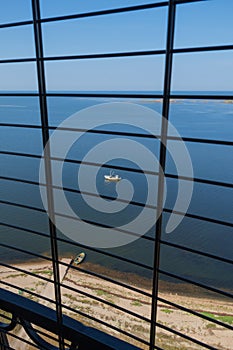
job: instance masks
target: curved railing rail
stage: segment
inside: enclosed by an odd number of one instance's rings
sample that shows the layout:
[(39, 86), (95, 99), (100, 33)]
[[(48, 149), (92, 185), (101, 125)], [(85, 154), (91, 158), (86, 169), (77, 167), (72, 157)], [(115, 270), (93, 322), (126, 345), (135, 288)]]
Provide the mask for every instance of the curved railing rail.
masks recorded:
[[(23, 327), (32, 342), (36, 344), (40, 349), (55, 350), (58, 348), (44, 340), (34, 326), (40, 327), (45, 331), (55, 335), (59, 335), (58, 325), (56, 317), (56, 312), (48, 307), (6, 290), (0, 288), (0, 302), (2, 310), (12, 315), (11, 319), (6, 323), (0, 323), (0, 343), (2, 346), (0, 349), (10, 349), (8, 338), (8, 334), (19, 324)], [(100, 350), (137, 350), (139, 348), (129, 344), (115, 337), (93, 328), (85, 326), (80, 322), (73, 319), (63, 314), (63, 320), (61, 333), (66, 341), (70, 342), (68, 349), (71, 350), (85, 350), (91, 349)]]

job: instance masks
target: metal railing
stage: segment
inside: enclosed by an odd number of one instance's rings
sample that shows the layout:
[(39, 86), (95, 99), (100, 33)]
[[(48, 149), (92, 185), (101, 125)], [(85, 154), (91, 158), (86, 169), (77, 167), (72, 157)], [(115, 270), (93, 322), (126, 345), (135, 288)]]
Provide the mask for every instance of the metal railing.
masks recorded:
[[(186, 349), (193, 346), (209, 349), (218, 350), (219, 346), (192, 335), (189, 331), (176, 328), (173, 323), (159, 321), (158, 310), (162, 308), (169, 314), (175, 310), (201, 320), (224, 331), (233, 331), (231, 313), (224, 313), (228, 320), (209, 312), (175, 301), (167, 295), (160, 294), (160, 284), (163, 279), (192, 288), (190, 295), (198, 290), (215, 300), (219, 298), (231, 307), (233, 295), (231, 288), (222, 288), (192, 277), (170, 271), (161, 265), (161, 252), (165, 249), (174, 249), (182, 254), (189, 254), (208, 263), (217, 262), (232, 269), (233, 259), (200, 249), (166, 238), (162, 232), (166, 214), (175, 213), (171, 208), (163, 206), (165, 179), (189, 181), (231, 191), (233, 184), (227, 181), (198, 177), (191, 178), (170, 173), (166, 170), (167, 152), (166, 144), (171, 141), (178, 142), (179, 138), (168, 134), (167, 125), (170, 115), (171, 100), (185, 101), (190, 100), (233, 100), (232, 93), (217, 94), (205, 93), (177, 93), (171, 91), (173, 56), (182, 54), (233, 50), (233, 44), (197, 47), (174, 48), (174, 41), (177, 7), (198, 2), (197, 0), (173, 0), (52, 17), (41, 18), (40, 9), (40, 0), (31, 0), (32, 19), (18, 22), (0, 24), (0, 30), (28, 26), (33, 28), (36, 57), (0, 59), (0, 65), (9, 64), (35, 63), (39, 90), (31, 92), (0, 91), (0, 97), (36, 98), (39, 102), (40, 123), (12, 123), (7, 120), (0, 124), (2, 128), (9, 128), (28, 133), (35, 129), (40, 134), (44, 148), (48, 142), (51, 132), (58, 128), (49, 121), (48, 101), (52, 98), (115, 99), (132, 99), (136, 101), (156, 99), (161, 99), (163, 120), (160, 134), (155, 136), (138, 132), (77, 129), (91, 135), (125, 136), (160, 141), (159, 158), (161, 168), (159, 172), (151, 174), (158, 177), (158, 193), (156, 203), (152, 209), (162, 211), (152, 235), (145, 235), (140, 238), (146, 246), (153, 250), (153, 261), (148, 263), (114, 252), (91, 247), (71, 241), (57, 231), (53, 217), (66, 217), (65, 213), (57, 213), (54, 207), (53, 189), (61, 189), (52, 182), (51, 161), (62, 161), (66, 164), (81, 164), (81, 160), (71, 158), (63, 159), (51, 155), (48, 147), (43, 157), (45, 161), (46, 185), (24, 177), (3, 175), (0, 179), (5, 183), (13, 183), (33, 187), (46, 186), (48, 205), (47, 211), (40, 205), (31, 204), (29, 199), (25, 201), (0, 200), (3, 208), (11, 210), (18, 209), (22, 216), (34, 217), (39, 216), (43, 222), (48, 210), (47, 228), (41, 230), (26, 224), (13, 223), (9, 218), (2, 222), (3, 232), (18, 232), (36, 240), (44, 240), (49, 248), (49, 254), (31, 251), (28, 247), (1, 242), (0, 247), (8, 252), (21, 253), (26, 259), (39, 259), (50, 266), (48, 274), (21, 266), (3, 259), (1, 264), (5, 278), (1, 278), (0, 307), (3, 311), (1, 316), (8, 325), (0, 323), (0, 349), (18, 348), (16, 342), (25, 342), (25, 345), (42, 349), (66, 348), (75, 349), (177, 349), (177, 339), (182, 341)], [(155, 50), (131, 51), (51, 56), (44, 56), (42, 28), (47, 23), (58, 23), (75, 20), (155, 9), (167, 8), (167, 29), (166, 48)], [(163, 92), (89, 92), (53, 92), (47, 90), (45, 66), (47, 62), (91, 60), (127, 57), (153, 57), (163, 55), (165, 64), (163, 88)], [(117, 276), (116, 272), (100, 268), (96, 269), (90, 264), (77, 267), (60, 258), (59, 248), (62, 243), (68, 249), (81, 248), (99, 257), (109, 258), (116, 265), (121, 264), (141, 271), (141, 276), (145, 273), (149, 278), (141, 283), (134, 284), (135, 274), (128, 283), (129, 277)], [(190, 211), (186, 213), (177, 211), (176, 214), (195, 221), (218, 225), (219, 229), (226, 228), (232, 229), (233, 223), (227, 220)], [(41, 154), (11, 150), (10, 148), (1, 150), (0, 154), (12, 163), (14, 159), (40, 161)], [(181, 137), (186, 144), (216, 145), (222, 147), (233, 147), (233, 141), (205, 138)], [(29, 283), (40, 286), (52, 285), (54, 290), (54, 298), (24, 284), (19, 285), (11, 279), (16, 275), (31, 279)], [(146, 173), (140, 169), (121, 165), (117, 169), (137, 174)], [(90, 311), (97, 305), (111, 315), (104, 318)], [(101, 165), (98, 161), (87, 165), (116, 169), (115, 165)], [(61, 188), (68, 193), (83, 194), (70, 186)], [(60, 275), (62, 267), (70, 271), (70, 275), (63, 279)], [(29, 340), (18, 331), (18, 326), (23, 326), (29, 336)], [(104, 223), (89, 219), (97, 227), (112, 227)], [(124, 303), (111, 300), (114, 290), (118, 301), (124, 294)], [(136, 207), (143, 207), (143, 203), (135, 200), (130, 203)], [(137, 235), (136, 233), (115, 228), (116, 232)], [(94, 278), (92, 290), (88, 289), (89, 278)], [(108, 200), (115, 199), (110, 195), (101, 196)], [(134, 309), (127, 304), (128, 300), (136, 305)], [(143, 305), (149, 307), (146, 312), (139, 308)], [(81, 307), (82, 302), (87, 307)]]

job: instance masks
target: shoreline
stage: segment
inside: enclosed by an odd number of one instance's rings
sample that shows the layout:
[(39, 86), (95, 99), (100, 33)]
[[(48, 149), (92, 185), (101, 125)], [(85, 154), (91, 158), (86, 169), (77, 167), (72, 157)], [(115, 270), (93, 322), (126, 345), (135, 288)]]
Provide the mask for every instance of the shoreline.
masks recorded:
[[(91, 262), (85, 261), (78, 266), (78, 270), (82, 273), (82, 266), (85, 274), (85, 270), (90, 270), (90, 272), (96, 273), (106, 277), (112, 278), (117, 281), (125, 283), (137, 288), (141, 288), (147, 292), (150, 292), (152, 288), (152, 279), (143, 276), (134, 272), (130, 272), (122, 271), (112, 268), (107, 268), (106, 266)], [(233, 302), (226, 297), (191, 284), (182, 282), (173, 282), (161, 279), (159, 281), (159, 293), (170, 293), (175, 294), (186, 297), (194, 297), (206, 299), (210, 299), (228, 302)], [(52, 262), (49, 260), (39, 258), (25, 261), (14, 261), (10, 263), (6, 262), (8, 265), (23, 269), (32, 268), (38, 268), (46, 266), (52, 266)], [(224, 291), (232, 293), (233, 290), (225, 288), (224, 287)], [(65, 259), (73, 259), (73, 257), (64, 256)], [(2, 267), (0, 264), (0, 277), (2, 272)], [(64, 258), (60, 258), (59, 261), (60, 261)]]

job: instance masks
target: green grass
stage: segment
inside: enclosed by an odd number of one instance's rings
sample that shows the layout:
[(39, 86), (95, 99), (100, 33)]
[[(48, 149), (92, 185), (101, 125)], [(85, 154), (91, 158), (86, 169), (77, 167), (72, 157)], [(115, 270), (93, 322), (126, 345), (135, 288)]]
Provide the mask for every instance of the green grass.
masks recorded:
[(132, 301), (131, 305), (136, 306), (142, 306), (142, 303), (140, 301), (134, 300), (136, 301)]
[(96, 290), (97, 297), (98, 296), (104, 296), (102, 295), (106, 296), (110, 296), (111, 295), (107, 292), (101, 289), (100, 289)]
[(167, 309), (161, 309), (161, 311), (167, 314), (173, 313), (173, 311), (169, 309), (165, 308)]
[(218, 320), (224, 323), (226, 323), (233, 324), (233, 316), (218, 316), (208, 312), (202, 312), (201, 314), (208, 317), (213, 319), (214, 320)]
[(52, 270), (34, 270), (31, 272), (37, 275), (38, 274), (46, 274), (51, 276), (52, 274)]
[(218, 320), (226, 323), (233, 324), (233, 316), (218, 316), (217, 318)]

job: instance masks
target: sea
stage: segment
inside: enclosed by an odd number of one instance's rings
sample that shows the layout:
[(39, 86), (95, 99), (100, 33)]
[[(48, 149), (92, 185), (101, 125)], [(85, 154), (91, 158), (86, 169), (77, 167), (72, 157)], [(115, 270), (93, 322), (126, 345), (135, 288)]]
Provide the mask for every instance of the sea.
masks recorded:
[[(159, 160), (160, 141), (158, 137), (151, 137), (149, 130), (151, 121), (143, 111), (150, 111), (158, 116), (162, 114), (162, 103), (161, 99), (123, 98), (90, 98), (49, 96), (47, 100), (48, 118), (51, 138), (58, 131), (55, 129), (75, 114), (76, 140), (72, 140), (74, 133), (70, 130), (63, 131), (68, 135), (66, 142), (59, 144), (62, 150), (67, 147), (67, 151), (64, 155), (65, 163), (58, 159), (54, 160), (53, 177), (54, 184), (58, 187), (56, 169), (62, 169), (61, 176), (64, 197), (81, 224), (74, 237), (59, 226), (57, 231), (59, 256), (74, 256), (81, 251), (86, 251), (88, 262), (115, 270), (151, 278), (152, 272), (154, 250), (155, 224), (148, 226), (147, 216), (142, 216), (139, 225), (137, 220), (146, 206), (148, 197), (150, 197), (149, 212), (156, 213), (157, 195), (150, 196), (150, 192), (156, 190), (158, 183), (157, 168), (150, 167), (145, 160), (148, 156)], [(176, 176), (165, 177), (166, 189), (164, 197), (164, 208), (168, 210), (163, 213), (160, 258), (160, 270), (218, 288), (233, 289), (233, 265), (228, 260), (233, 260), (233, 188), (226, 185), (233, 183), (233, 101), (221, 100), (193, 99), (190, 95), (189, 99), (179, 99), (170, 101), (169, 121), (183, 140), (169, 141), (182, 143), (190, 156), (194, 177), (198, 179), (211, 180), (214, 184), (203, 182), (194, 182), (190, 203), (186, 212), (195, 217), (184, 216), (172, 232), (166, 232), (166, 228), (177, 198), (179, 187), (182, 182), (190, 184), (189, 180), (178, 180), (176, 162), (171, 151), (167, 153), (165, 174), (171, 174)], [(10, 96), (0, 96), (0, 108), (1, 186), (0, 191), (1, 199), (0, 256), (2, 262), (21, 262), (33, 259), (26, 251), (41, 255), (51, 256), (48, 217), (44, 209), (45, 204), (42, 199), (39, 186), (41, 157), (43, 150), (38, 97)], [(121, 233), (121, 228), (128, 226), (130, 232), (140, 234), (117, 244), (102, 246), (97, 239), (102, 227), (110, 231), (114, 242)], [(177, 245), (224, 258), (225, 262), (177, 248), (170, 244)], [(111, 183), (104, 181), (104, 176), (112, 170), (122, 178), (122, 183)], [(104, 114), (106, 105), (110, 106), (106, 120), (101, 113), (102, 106)], [(127, 114), (131, 110), (136, 111), (135, 118), (129, 120)], [(205, 139), (211, 142), (193, 142), (189, 139)], [(181, 164), (181, 176), (186, 174), (185, 164)], [(52, 149), (53, 156), (59, 158), (60, 153)], [(160, 279), (168, 279), (167, 275), (161, 272)], [(73, 219), (63, 218), (65, 220), (72, 226)], [(56, 210), (61, 213), (62, 209), (58, 203)], [(224, 141), (223, 146), (213, 141)], [(80, 114), (82, 119), (80, 126), (78, 122)], [(180, 282), (174, 278), (169, 278), (174, 282)], [(123, 119), (118, 113), (125, 113)], [(116, 258), (125, 257), (127, 261)], [(140, 263), (135, 265), (129, 261)], [(27, 205), (37, 209), (32, 210)], [(146, 152), (144, 157), (141, 150)], [(87, 132), (91, 128), (93, 132)], [(104, 205), (98, 204), (98, 200)]]

